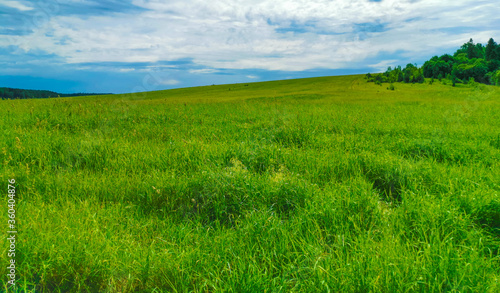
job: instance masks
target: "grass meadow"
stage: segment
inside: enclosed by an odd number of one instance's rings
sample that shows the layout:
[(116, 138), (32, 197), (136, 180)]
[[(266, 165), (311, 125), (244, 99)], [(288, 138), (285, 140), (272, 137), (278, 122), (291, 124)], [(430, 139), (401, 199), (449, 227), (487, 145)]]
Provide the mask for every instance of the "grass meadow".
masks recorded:
[[(123, 95), (27, 100), (2, 100), (0, 110), (1, 120), (0, 181), (5, 191), (9, 180), (15, 178), (17, 235), (16, 254), (18, 292), (500, 292), (500, 87), (433, 84), (395, 84), (395, 91), (368, 82), (360, 75), (227, 85), (220, 85)], [(7, 271), (7, 196), (3, 200), (4, 237), (0, 241), (2, 267)], [(1, 278), (2, 289), (7, 290), (6, 272)]]

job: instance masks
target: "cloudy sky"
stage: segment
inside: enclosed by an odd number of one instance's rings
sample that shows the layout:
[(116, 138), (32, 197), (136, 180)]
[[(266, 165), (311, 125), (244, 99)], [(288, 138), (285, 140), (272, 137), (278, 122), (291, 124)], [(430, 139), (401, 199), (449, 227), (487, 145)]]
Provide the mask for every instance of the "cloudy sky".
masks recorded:
[(51, 90), (61, 92), (102, 92), (121, 93), (215, 84), (246, 82), (318, 76), (379, 72), (390, 66), (414, 63), (420, 65), (432, 56), (451, 53), (470, 39), (485, 44), (490, 37), (500, 42), (500, 6), (497, 0), (236, 0), (40, 0), (35, 1), (13, 0), (0, 0), (0, 86)]

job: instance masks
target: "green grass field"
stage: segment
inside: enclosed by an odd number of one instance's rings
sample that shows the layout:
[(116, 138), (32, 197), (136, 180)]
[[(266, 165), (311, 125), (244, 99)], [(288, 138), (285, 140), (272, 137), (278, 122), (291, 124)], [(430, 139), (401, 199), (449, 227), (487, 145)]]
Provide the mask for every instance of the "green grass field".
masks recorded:
[(500, 87), (432, 84), (395, 84), (395, 91), (368, 82), (361, 75), (202, 87), (124, 95), (31, 100), (1, 100), (1, 184), (5, 189), (3, 205), (4, 236), (0, 240), (3, 289), (7, 288), (8, 244), (7, 235), (7, 180), (16, 179), (16, 271), (18, 292), (447, 292), (500, 292)]

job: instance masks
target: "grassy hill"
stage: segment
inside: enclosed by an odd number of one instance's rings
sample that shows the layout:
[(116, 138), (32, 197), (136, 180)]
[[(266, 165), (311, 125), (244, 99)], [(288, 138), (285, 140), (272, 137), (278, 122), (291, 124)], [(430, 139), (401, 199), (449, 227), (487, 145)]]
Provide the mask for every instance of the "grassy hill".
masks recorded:
[(0, 87), (0, 97), (3, 101), (3, 99), (33, 99), (61, 97), (87, 96), (92, 95), (108, 95), (110, 94), (96, 93), (81, 93), (63, 94), (51, 91), (43, 90), (32, 90), (12, 88), (4, 87)]
[[(360, 75), (199, 87), (124, 95), (2, 101), (0, 126), (3, 130), (0, 177), (6, 189), (10, 179), (16, 179), (16, 271), (19, 287), (44, 292), (362, 292), (439, 292), (443, 291), (500, 292), (500, 87), (432, 84), (395, 84), (395, 91), (368, 82)], [(9, 265), (7, 237), (1, 237), (2, 264)], [(7, 286), (5, 275), (0, 282)]]

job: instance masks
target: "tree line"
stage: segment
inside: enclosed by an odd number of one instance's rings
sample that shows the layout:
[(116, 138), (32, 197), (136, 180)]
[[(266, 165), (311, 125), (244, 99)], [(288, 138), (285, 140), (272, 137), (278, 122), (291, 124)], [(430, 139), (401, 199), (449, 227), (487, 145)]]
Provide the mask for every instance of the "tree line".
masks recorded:
[(500, 85), (500, 46), (491, 37), (485, 47), (479, 43), (475, 44), (471, 38), (468, 42), (462, 45), (453, 55), (445, 54), (441, 56), (435, 56), (426, 62), (419, 68), (415, 65), (409, 64), (403, 69), (399, 66), (393, 69), (389, 67), (386, 72), (376, 75), (367, 74), (367, 78), (369, 82), (374, 82), (378, 84), (385, 82), (423, 83), (425, 78), (437, 79), (441, 80), (445, 78), (451, 81), (453, 86), (457, 83), (463, 83), (478, 82), (493, 85)]
[(102, 93), (79, 93), (63, 94), (51, 91), (43, 90), (32, 90), (12, 88), (4, 87), (0, 87), (0, 97), (3, 99), (38, 99), (43, 98), (66, 97), (80, 96), (103, 95), (107, 95)]

